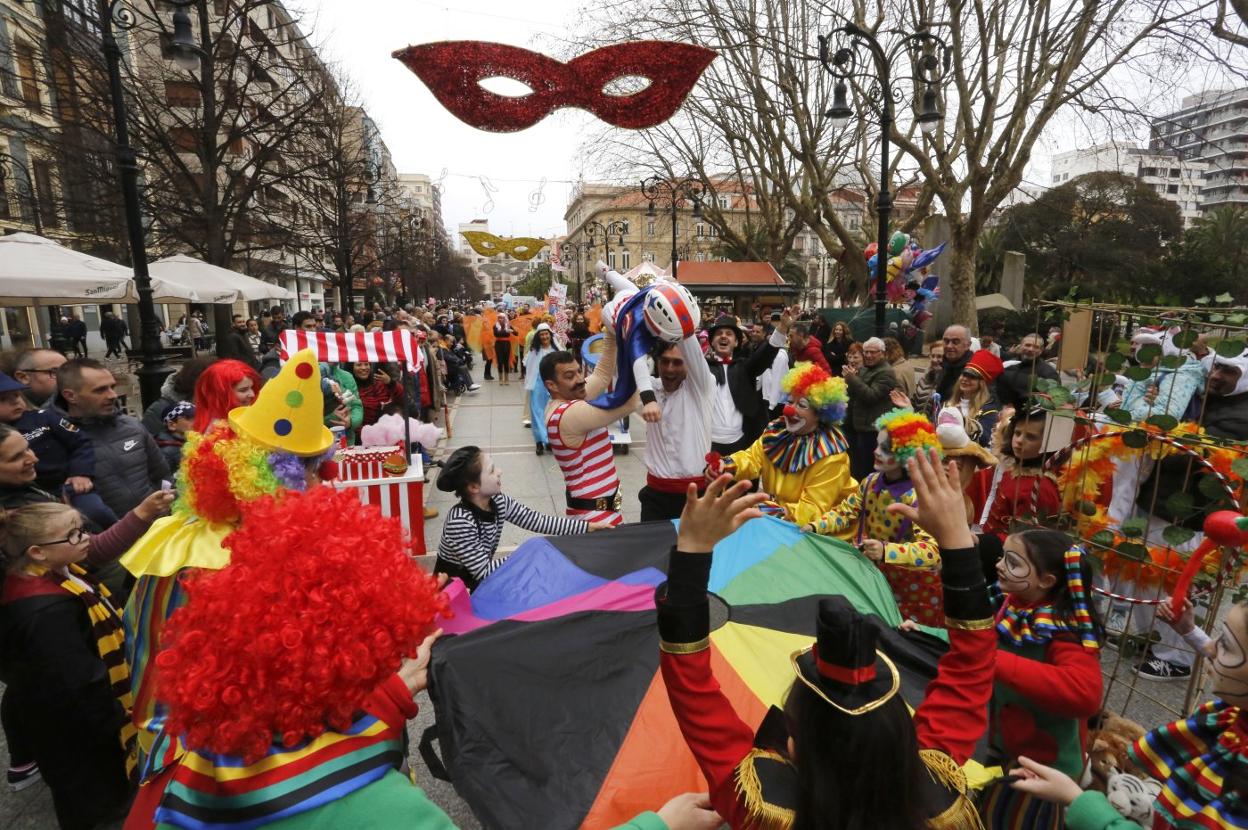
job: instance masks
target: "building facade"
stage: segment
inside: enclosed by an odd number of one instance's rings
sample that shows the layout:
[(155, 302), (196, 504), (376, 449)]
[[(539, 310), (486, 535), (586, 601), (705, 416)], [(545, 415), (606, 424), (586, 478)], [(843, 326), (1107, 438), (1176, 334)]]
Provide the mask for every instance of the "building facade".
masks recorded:
[(1066, 152), (1053, 156), (1051, 185), (1058, 186), (1086, 173), (1114, 171), (1138, 178), (1141, 183), (1178, 207), (1186, 229), (1202, 215), (1202, 209), (1206, 206), (1204, 194), (1209, 182), (1210, 171), (1208, 163), (1195, 158), (1184, 158), (1175, 153), (1151, 148), (1142, 148), (1130, 143), (1110, 142), (1079, 150)]
[(1248, 89), (1212, 91), (1184, 98), (1178, 110), (1154, 119), (1151, 124), (1149, 148), (1153, 152), (1173, 155), (1185, 162), (1203, 162), (1206, 166), (1199, 200), (1202, 211), (1225, 205), (1248, 205)]

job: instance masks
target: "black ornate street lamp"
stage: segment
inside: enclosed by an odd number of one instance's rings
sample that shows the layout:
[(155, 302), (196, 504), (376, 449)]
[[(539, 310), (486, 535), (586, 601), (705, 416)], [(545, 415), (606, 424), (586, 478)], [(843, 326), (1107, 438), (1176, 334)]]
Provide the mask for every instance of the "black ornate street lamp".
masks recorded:
[[(627, 228), (626, 221), (617, 219), (609, 222), (605, 225), (596, 220), (591, 220), (585, 223), (583, 227), (588, 240), (586, 252), (600, 244), (604, 247), (604, 261), (611, 268), (610, 253), (610, 240), (613, 236), (618, 238), (619, 246), (623, 247), (625, 243), (624, 238)], [(594, 241), (601, 235), (601, 242)]]
[(677, 281), (677, 265), (679, 260), (677, 246), (677, 210), (684, 201), (692, 202), (692, 218), (702, 219), (701, 202), (705, 192), (705, 186), (700, 180), (692, 178), (676, 179), (669, 180), (658, 176), (653, 176), (641, 182), (641, 193), (649, 199), (649, 206), (646, 216), (653, 219), (656, 215), (656, 202), (661, 202), (670, 213), (671, 219), (671, 278)]
[(562, 242), (559, 246), (561, 260), (567, 262), (570, 256), (575, 261), (576, 285), (576, 300), (579, 306), (582, 301), (582, 284), (581, 277), (583, 269), (582, 262), (582, 256), (589, 248), (590, 244), (579, 242)]
[[(877, 199), (878, 226), (876, 264), (876, 336), (885, 336), (888, 227), (893, 201), (888, 179), (891, 133), (895, 121), (894, 106), (905, 100), (901, 90), (892, 85), (892, 62), (904, 53), (911, 64), (911, 77), (917, 93), (921, 88), (916, 119), (923, 133), (932, 134), (943, 117), (937, 89), (951, 67), (951, 51), (941, 38), (927, 31), (908, 34), (895, 30), (888, 31), (900, 37), (890, 50), (885, 50), (875, 35), (851, 22), (819, 37), (820, 62), (836, 79), (832, 107), (825, 113), (835, 127), (844, 127), (855, 114), (848, 101), (847, 79), (865, 79), (873, 84), (867, 94), (868, 100), (878, 103), (878, 117), (881, 133), (879, 193)], [(870, 73), (862, 54), (863, 49), (869, 53), (875, 71)]]
[[(138, 372), (142, 402), (145, 408), (160, 398), (161, 384), (172, 369), (166, 365), (160, 339), (159, 325), (155, 311), (147, 258), (138, 185), (137, 154), (129, 142), (126, 109), (121, 73), (121, 51), (113, 32), (113, 27), (126, 31), (133, 29), (138, 22), (133, 12), (122, 5), (123, 0), (101, 0), (100, 24), (103, 50), (106, 59), (111, 95), (118, 166), (138, 301), (141, 337), (141, 366)], [(193, 37), (190, 17), (185, 10), (197, 0), (168, 0), (176, 7), (172, 17), (173, 31), (171, 44), (175, 63), (189, 72), (201, 68), (203, 52)]]

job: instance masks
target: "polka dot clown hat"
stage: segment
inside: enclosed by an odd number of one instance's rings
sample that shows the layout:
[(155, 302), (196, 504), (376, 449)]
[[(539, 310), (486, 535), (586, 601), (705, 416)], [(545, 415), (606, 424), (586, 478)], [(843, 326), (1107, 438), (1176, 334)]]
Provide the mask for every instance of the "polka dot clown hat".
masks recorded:
[(316, 357), (311, 350), (304, 350), (294, 355), (283, 367), (277, 376), (266, 383), (251, 406), (234, 408), (227, 419), (235, 432), (269, 448), (304, 457), (313, 457), (325, 453), (334, 441), (333, 433), (323, 425), (323, 410), (324, 402)]

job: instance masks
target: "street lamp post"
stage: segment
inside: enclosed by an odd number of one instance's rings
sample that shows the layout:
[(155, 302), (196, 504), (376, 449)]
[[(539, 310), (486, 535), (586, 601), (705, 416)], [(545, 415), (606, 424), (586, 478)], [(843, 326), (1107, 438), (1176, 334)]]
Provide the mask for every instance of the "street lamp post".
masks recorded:
[(591, 220), (585, 223), (583, 227), (588, 239), (586, 252), (600, 243), (594, 241), (596, 236), (601, 236), (604, 249), (604, 260), (610, 268), (610, 237), (615, 236), (619, 238), (619, 246), (623, 247), (626, 225), (623, 220), (613, 220), (604, 225), (596, 220)]
[[(100, 24), (103, 52), (106, 59), (112, 106), (118, 166), (124, 204), (129, 243), (137, 293), (141, 335), (141, 366), (138, 372), (142, 403), (145, 408), (160, 398), (161, 385), (171, 370), (165, 363), (148, 267), (138, 185), (137, 155), (129, 141), (126, 108), (121, 73), (121, 51), (113, 32), (113, 27), (126, 31), (132, 30), (138, 21), (132, 11), (122, 5), (123, 0), (101, 0)], [(174, 5), (172, 42), (175, 63), (190, 72), (201, 67), (202, 51), (194, 41), (190, 18), (185, 9), (197, 0), (169, 0)]]
[(692, 218), (701, 219), (701, 200), (705, 193), (705, 187), (701, 180), (690, 178), (668, 180), (658, 176), (653, 176), (641, 182), (641, 193), (649, 199), (649, 206), (646, 216), (653, 219), (656, 215), (656, 202), (663, 202), (671, 214), (671, 278), (677, 280), (678, 251), (677, 246), (677, 212), (681, 202), (692, 201)]
[(581, 276), (583, 267), (582, 262), (582, 255), (587, 249), (587, 244), (579, 242), (564, 242), (559, 245), (561, 258), (566, 262), (568, 253), (573, 257), (575, 262), (576, 284), (576, 301), (579, 306), (582, 302), (582, 285)]
[[(880, 127), (880, 176), (877, 203), (878, 226), (876, 264), (876, 336), (885, 336), (888, 224), (893, 205), (889, 182), (891, 132), (895, 120), (894, 105), (901, 102), (905, 96), (892, 84), (892, 62), (905, 53), (911, 63), (913, 82), (917, 91), (923, 87), (917, 120), (923, 133), (929, 135), (934, 132), (943, 116), (937, 90), (951, 66), (951, 51), (941, 38), (927, 31), (909, 34), (893, 31), (901, 37), (891, 49), (885, 50), (875, 35), (852, 23), (847, 23), (828, 34), (819, 36), (819, 57), (824, 68), (836, 78), (832, 108), (826, 113), (834, 127), (843, 128), (855, 113), (848, 103), (846, 80), (853, 78), (869, 80), (873, 85), (867, 97), (879, 104), (878, 120)], [(862, 50), (869, 53), (875, 72), (871, 73), (864, 64)]]

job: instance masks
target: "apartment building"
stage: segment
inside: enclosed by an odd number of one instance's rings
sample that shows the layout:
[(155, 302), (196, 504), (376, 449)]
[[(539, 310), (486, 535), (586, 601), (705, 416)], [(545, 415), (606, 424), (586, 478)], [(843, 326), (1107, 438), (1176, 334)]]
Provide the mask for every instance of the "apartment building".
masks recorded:
[(1153, 148), (1142, 148), (1127, 142), (1110, 142), (1059, 154), (1053, 156), (1051, 180), (1052, 186), (1058, 186), (1079, 176), (1093, 172), (1116, 171), (1139, 179), (1141, 183), (1178, 207), (1185, 227), (1190, 227), (1201, 215), (1206, 203), (1204, 193), (1209, 184), (1210, 168), (1207, 162), (1194, 158), (1185, 158), (1178, 154)]
[(1248, 205), (1248, 89), (1216, 90), (1184, 98), (1179, 109), (1154, 119), (1150, 126), (1149, 151), (1171, 155), (1187, 163), (1201, 162), (1205, 166), (1199, 201), (1200, 210), (1207, 210), (1224, 205)]

